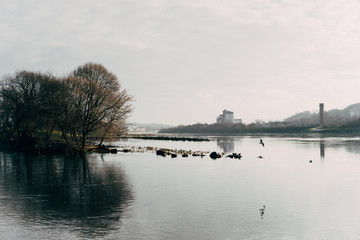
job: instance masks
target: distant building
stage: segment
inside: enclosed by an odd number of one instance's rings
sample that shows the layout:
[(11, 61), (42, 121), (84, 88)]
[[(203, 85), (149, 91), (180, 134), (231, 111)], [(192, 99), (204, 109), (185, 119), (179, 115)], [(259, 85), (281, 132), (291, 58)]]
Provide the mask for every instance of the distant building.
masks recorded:
[(230, 111), (227, 110), (223, 110), (223, 114), (221, 114), (217, 117), (216, 122), (219, 123), (233, 123), (234, 121), (234, 113)]
[(358, 108), (354, 108), (350, 110), (350, 116), (351, 118), (355, 118), (359, 119), (360, 117), (360, 112)]
[(234, 119), (234, 123), (242, 123), (242, 119)]
[(216, 123), (242, 123), (242, 120), (240, 119), (234, 119), (234, 113), (232, 111), (224, 110), (223, 109), (223, 113), (219, 115), (216, 119)]

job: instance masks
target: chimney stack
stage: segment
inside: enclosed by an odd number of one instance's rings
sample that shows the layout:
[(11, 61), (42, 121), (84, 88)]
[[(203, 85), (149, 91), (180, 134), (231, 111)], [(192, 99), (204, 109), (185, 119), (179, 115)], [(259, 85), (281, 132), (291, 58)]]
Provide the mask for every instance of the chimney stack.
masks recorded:
[(323, 127), (324, 127), (325, 123), (324, 125), (324, 103), (320, 103), (319, 106), (319, 110), (320, 126)]

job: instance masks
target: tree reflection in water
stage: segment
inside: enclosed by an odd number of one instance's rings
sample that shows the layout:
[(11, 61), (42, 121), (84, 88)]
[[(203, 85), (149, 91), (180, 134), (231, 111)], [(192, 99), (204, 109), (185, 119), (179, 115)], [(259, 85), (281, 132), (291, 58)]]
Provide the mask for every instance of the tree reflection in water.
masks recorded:
[(133, 199), (133, 195), (125, 174), (118, 164), (112, 164), (101, 161), (99, 155), (92, 155), (88, 157), (31, 157), (16, 153), (0, 153), (0, 195), (8, 197), (1, 197), (0, 201), (13, 211), (22, 222), (38, 223), (50, 225), (54, 224), (67, 226), (85, 235), (106, 235), (108, 230), (120, 226), (119, 221), (125, 208)]

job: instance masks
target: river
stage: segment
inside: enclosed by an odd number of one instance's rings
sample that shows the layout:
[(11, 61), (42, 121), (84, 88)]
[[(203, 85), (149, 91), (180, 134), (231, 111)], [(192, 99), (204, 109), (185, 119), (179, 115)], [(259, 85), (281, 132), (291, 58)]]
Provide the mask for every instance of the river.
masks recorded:
[[(27, 156), (17, 152), (0, 151), (0, 239), (165, 239), (232, 239), (360, 239), (359, 203), (360, 199), (360, 137), (305, 137), (268, 135), (263, 137), (264, 147), (259, 142), (260, 136), (244, 136), (210, 137), (210, 142), (185, 142), (129, 139), (111, 143), (123, 148), (133, 148), (134, 152), (113, 154), (90, 154), (86, 157), (42, 156)], [(154, 151), (146, 150), (147, 147), (178, 149), (207, 152), (205, 157), (169, 157), (157, 156)], [(211, 151), (242, 154), (241, 160), (224, 157), (214, 160), (208, 156)]]

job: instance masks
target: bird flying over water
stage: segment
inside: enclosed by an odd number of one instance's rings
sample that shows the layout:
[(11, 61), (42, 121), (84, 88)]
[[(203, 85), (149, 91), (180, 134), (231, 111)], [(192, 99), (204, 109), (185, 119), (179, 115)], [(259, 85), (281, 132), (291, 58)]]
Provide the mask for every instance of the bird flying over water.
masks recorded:
[(264, 148), (264, 143), (262, 139), (261, 138), (259, 144), (261, 144)]
[(263, 218), (263, 216), (265, 212), (265, 206), (264, 204), (263, 208), (259, 209), (261, 218)]

